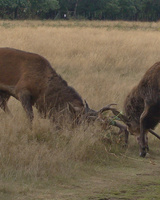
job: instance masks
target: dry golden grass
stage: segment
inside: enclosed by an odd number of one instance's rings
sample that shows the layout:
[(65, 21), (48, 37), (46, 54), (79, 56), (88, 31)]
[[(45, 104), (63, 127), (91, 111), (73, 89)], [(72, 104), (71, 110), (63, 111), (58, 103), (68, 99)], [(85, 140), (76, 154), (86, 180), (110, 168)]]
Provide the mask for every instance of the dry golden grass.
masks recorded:
[[(89, 104), (94, 109), (99, 109), (103, 106), (110, 103), (118, 103), (117, 109), (121, 110), (125, 96), (136, 83), (140, 80), (144, 73), (151, 65), (160, 60), (160, 23), (140, 23), (118, 22), (93, 22), (43, 21), (0, 21), (0, 47), (11, 47), (31, 52), (37, 53), (47, 58), (56, 70), (70, 85), (74, 87)], [(102, 165), (107, 165), (115, 157), (118, 150), (125, 151), (116, 146), (108, 145), (106, 150), (104, 142), (100, 141), (101, 136), (107, 134), (99, 129), (98, 125), (90, 126), (85, 132), (83, 126), (73, 130), (68, 127), (60, 131), (56, 131), (55, 127), (48, 120), (40, 119), (35, 110), (35, 117), (32, 131), (28, 130), (27, 120), (24, 112), (19, 102), (11, 98), (9, 107), (15, 117), (11, 118), (0, 111), (0, 177), (4, 179), (20, 179), (25, 177), (27, 180), (31, 178), (36, 179), (43, 178), (47, 180), (53, 179), (60, 182), (83, 173), (80, 169), (87, 163)], [(135, 145), (135, 155), (138, 156), (138, 147)], [(129, 147), (133, 150), (134, 143)], [(151, 139), (154, 144), (155, 139)]]

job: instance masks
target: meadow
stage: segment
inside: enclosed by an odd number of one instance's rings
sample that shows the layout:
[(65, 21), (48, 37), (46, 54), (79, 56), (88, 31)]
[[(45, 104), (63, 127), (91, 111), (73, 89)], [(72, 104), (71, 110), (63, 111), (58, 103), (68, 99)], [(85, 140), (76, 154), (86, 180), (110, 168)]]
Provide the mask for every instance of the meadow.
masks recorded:
[[(28, 121), (20, 103), (12, 97), (9, 102), (9, 107), (13, 115), (12, 118), (0, 110), (0, 199), (33, 200), (109, 200), (116, 200), (120, 199), (133, 200), (142, 200), (159, 199), (160, 191), (160, 181), (158, 177), (160, 172), (159, 166), (160, 162), (160, 141), (149, 134), (149, 141), (150, 151), (146, 158), (140, 158), (138, 145), (134, 137), (130, 135), (128, 148), (123, 148), (123, 136), (118, 135), (118, 129), (109, 126), (107, 131), (101, 130), (99, 124), (91, 125), (87, 128), (80, 126), (74, 129), (67, 126), (61, 130), (57, 130), (54, 125), (47, 119), (41, 119), (34, 108), (35, 117), (33, 123), (33, 130), (28, 129)], [(139, 81), (147, 69), (152, 66), (155, 62), (160, 61), (160, 22), (129, 22), (117, 21), (113, 22), (107, 21), (0, 21), (0, 47), (10, 47), (40, 54), (49, 60), (54, 69), (67, 81), (69, 85), (73, 86), (78, 92), (88, 103), (90, 107), (97, 110), (110, 103), (117, 103), (116, 109), (122, 110), (123, 106), (123, 102), (127, 94)], [(112, 115), (108, 111), (106, 115)], [(155, 132), (159, 132), (158, 126)]]

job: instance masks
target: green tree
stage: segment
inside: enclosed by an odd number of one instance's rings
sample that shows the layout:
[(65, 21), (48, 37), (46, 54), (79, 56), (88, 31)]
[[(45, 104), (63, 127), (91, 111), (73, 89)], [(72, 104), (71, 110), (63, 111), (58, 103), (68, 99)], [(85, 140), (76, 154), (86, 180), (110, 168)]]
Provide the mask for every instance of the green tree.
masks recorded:
[(119, 0), (105, 0), (105, 4), (104, 5), (103, 10), (105, 17), (105, 18), (113, 20), (113, 19), (117, 19), (120, 12), (120, 9)]
[(62, 18), (64, 17), (64, 14), (67, 14), (67, 17), (74, 17), (72, 16), (76, 17), (77, 11), (77, 7), (79, 3), (81, 0), (59, 0), (59, 2), (60, 8), (59, 13)]
[(24, 11), (25, 13), (25, 9), (27, 9), (30, 5), (29, 1), (27, 0), (0, 0), (0, 11), (1, 15), (5, 15), (5, 14), (12, 18), (17, 19), (19, 13), (20, 16)]
[(0, 0), (0, 17), (5, 18), (18, 19), (23, 18), (25, 19), (30, 17), (35, 18), (44, 18), (42, 19), (50, 18), (54, 18), (59, 12), (59, 17), (64, 17), (64, 14), (67, 14), (67, 17), (84, 17), (87, 19), (109, 19), (113, 20), (117, 19), (130, 20), (142, 20), (151, 21), (160, 19), (160, 0)]
[(45, 14), (50, 13), (48, 12), (54, 11), (58, 9), (59, 9), (59, 2), (56, 0), (29, 0), (31, 5), (31, 14), (33, 17), (36, 16), (43, 16), (45, 19)]
[(144, 6), (143, 1), (144, 0), (133, 0), (134, 6), (136, 10), (135, 11), (134, 17), (133, 20), (137, 21), (138, 20), (142, 20), (144, 15), (143, 8), (143, 4)]
[(120, 10), (120, 18), (125, 20), (129, 20), (133, 19), (136, 13), (136, 8), (133, 0), (119, 0), (119, 4), (121, 9)]
[(0, 14), (3, 19), (5, 17), (14, 19), (21, 18), (25, 17), (26, 18), (30, 16), (34, 17), (37, 16), (43, 16), (43, 18), (45, 18), (47, 13), (54, 11), (58, 9), (59, 9), (59, 4), (58, 0), (0, 0)]
[(101, 19), (102, 17), (103, 9), (105, 5), (105, 1), (107, 0), (79, 0), (77, 7), (77, 13), (80, 15), (85, 15), (86, 18), (91, 19)]
[(144, 20), (149, 21), (147, 20), (152, 21), (154, 20), (155, 21), (160, 19), (160, 1), (158, 0), (143, 0), (143, 16)]

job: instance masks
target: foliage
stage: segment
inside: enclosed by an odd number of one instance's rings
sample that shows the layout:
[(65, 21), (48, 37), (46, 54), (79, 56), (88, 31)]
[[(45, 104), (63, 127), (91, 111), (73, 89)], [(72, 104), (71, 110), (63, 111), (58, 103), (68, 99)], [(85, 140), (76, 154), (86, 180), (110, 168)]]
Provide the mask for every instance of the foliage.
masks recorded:
[(59, 18), (63, 18), (68, 19), (72, 17), (79, 19), (79, 18), (94, 19), (125, 20), (131, 20), (152, 21), (156, 21), (160, 19), (160, 0), (0, 0), (0, 17), (3, 19), (8, 18), (13, 19), (42, 18), (44, 19), (49, 18), (53, 19), (58, 17)]
[(42, 16), (44, 19), (46, 14), (46, 17), (48, 12), (49, 14), (49, 12), (57, 10), (59, 7), (59, 2), (56, 0), (30, 0), (30, 5), (31, 3), (30, 9), (31, 7), (31, 11), (30, 13), (34, 16)]
[[(0, 14), (1, 18), (12, 18), (10, 19), (24, 18), (40, 16), (45, 13), (47, 15), (49, 12), (57, 10), (59, 7), (59, 2), (56, 0), (0, 0)], [(45, 19), (45, 14), (44, 17)]]

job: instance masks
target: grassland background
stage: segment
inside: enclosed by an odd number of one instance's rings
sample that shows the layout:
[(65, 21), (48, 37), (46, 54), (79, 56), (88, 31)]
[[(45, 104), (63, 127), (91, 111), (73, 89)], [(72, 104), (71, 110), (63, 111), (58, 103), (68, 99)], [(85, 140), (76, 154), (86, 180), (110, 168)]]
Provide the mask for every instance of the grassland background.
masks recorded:
[[(0, 199), (54, 199), (58, 200), (79, 199), (95, 199), (99, 200), (112, 199), (158, 199), (160, 194), (159, 179), (158, 180), (160, 159), (159, 156), (159, 141), (150, 136), (150, 147), (151, 151), (145, 160), (138, 157), (138, 146), (135, 141), (134, 137), (130, 137), (130, 141), (128, 149), (123, 149), (118, 137), (116, 139), (110, 134), (117, 132), (117, 129), (109, 129), (108, 132), (101, 131), (98, 125), (91, 126), (86, 130), (82, 127), (72, 130), (68, 127), (58, 132), (48, 120), (40, 119), (35, 109), (35, 117), (32, 131), (28, 129), (26, 117), (24, 112), (19, 102), (11, 98), (9, 102), (9, 107), (14, 116), (12, 119), (0, 110)], [(156, 62), (160, 60), (160, 23), (125, 22), (121, 21), (114, 22), (86, 21), (0, 21), (0, 47), (11, 47), (40, 54), (47, 58), (58, 73), (86, 99), (90, 107), (97, 110), (109, 103), (118, 103), (117, 108), (121, 111), (123, 104), (124, 98), (134, 85), (136, 85), (148, 68)], [(105, 143), (100, 139), (106, 135), (109, 135), (110, 143)]]

